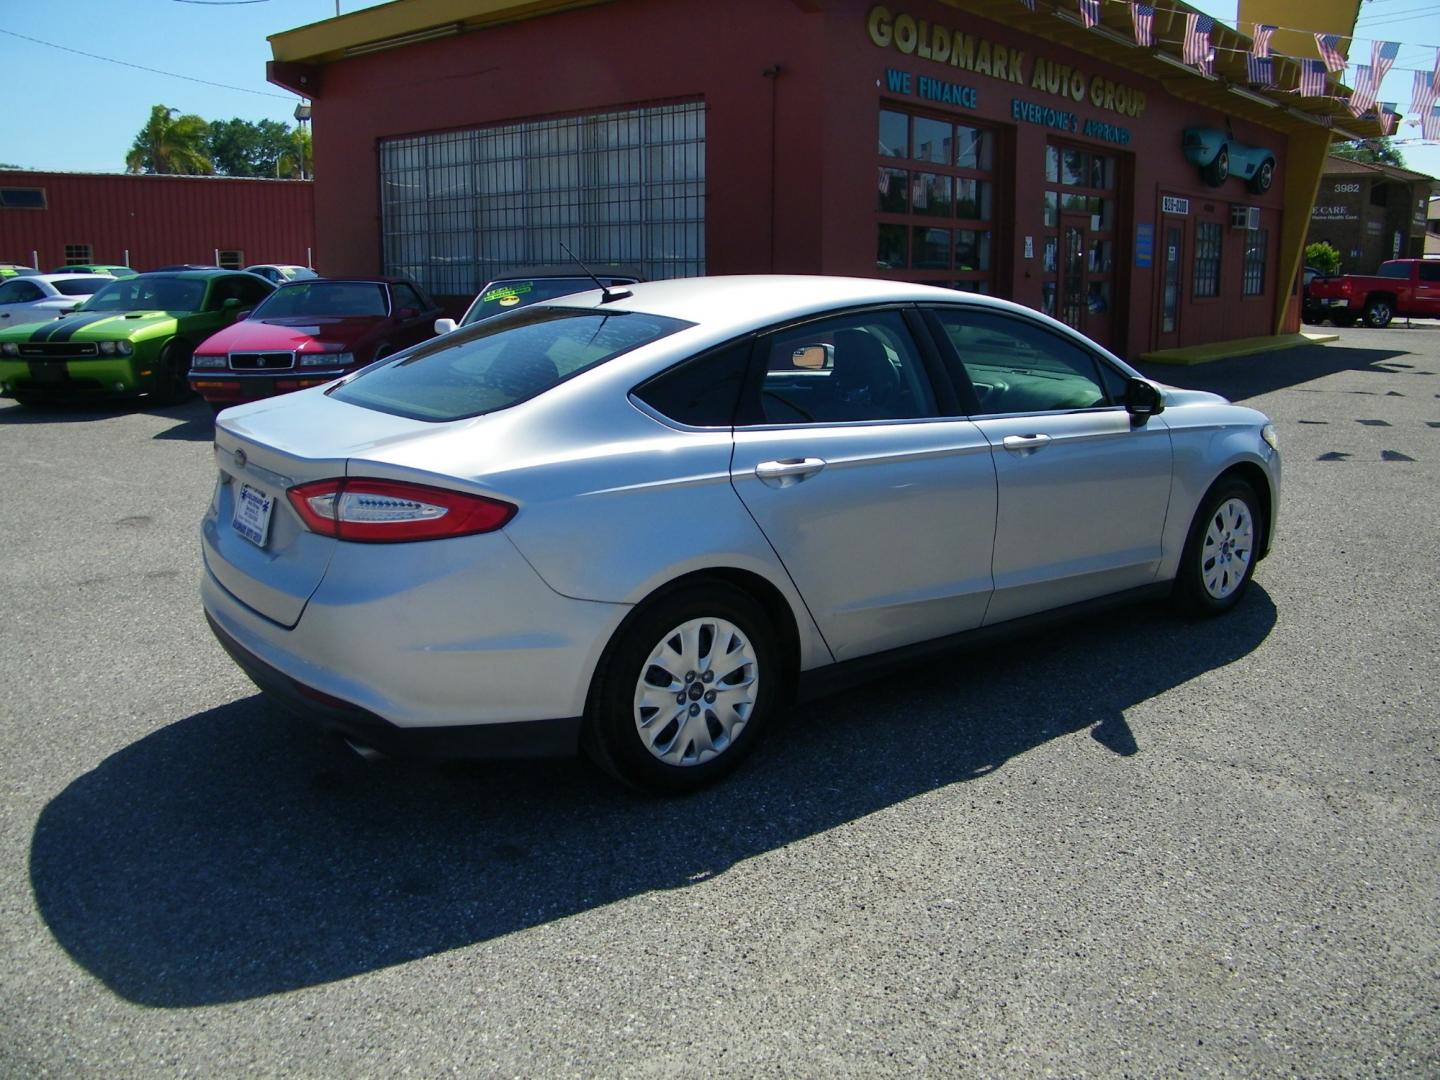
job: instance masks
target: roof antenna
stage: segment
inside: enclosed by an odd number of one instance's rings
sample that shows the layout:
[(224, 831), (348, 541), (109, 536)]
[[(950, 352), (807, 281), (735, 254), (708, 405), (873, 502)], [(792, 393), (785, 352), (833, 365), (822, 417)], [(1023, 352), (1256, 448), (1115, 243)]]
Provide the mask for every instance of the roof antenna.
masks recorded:
[(585, 274), (593, 280), (602, 293), (602, 304), (630, 297), (634, 294), (628, 290), (620, 289), (612, 290), (603, 284), (599, 278), (573, 253), (563, 241), (558, 241), (560, 246), (565, 253), (584, 270)]

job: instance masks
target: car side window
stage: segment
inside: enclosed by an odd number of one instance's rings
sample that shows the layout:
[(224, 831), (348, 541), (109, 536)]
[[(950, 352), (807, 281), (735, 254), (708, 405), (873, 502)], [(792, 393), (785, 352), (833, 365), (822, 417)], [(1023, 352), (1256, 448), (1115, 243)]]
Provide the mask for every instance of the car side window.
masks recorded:
[(933, 309), (963, 371), (952, 373), (969, 380), (978, 401), (977, 415), (986, 415), (1072, 410), (1109, 406), (1123, 399), (1125, 379), (1121, 373), (1100, 362), (1090, 352), (1047, 328), (1014, 316), (972, 309)]
[(773, 332), (762, 339), (760, 357), (764, 365), (759, 402), (747, 412), (760, 424), (787, 424), (836, 423), (924, 418), (938, 416), (935, 396), (919, 352), (902, 315), (894, 309), (847, 314)]
[(1419, 279), (1424, 281), (1435, 282), (1440, 282), (1440, 262), (1422, 263), (1419, 268)]
[(19, 280), (14, 280), (0, 287), (0, 304), (29, 302), (43, 299), (45, 295), (42, 289), (30, 282)]
[(395, 311), (401, 308), (409, 308), (417, 312), (421, 312), (427, 309), (428, 305), (424, 303), (414, 288), (407, 284), (397, 283), (392, 286), (392, 297)]
[(733, 425), (747, 372), (751, 341), (747, 339), (686, 361), (649, 380), (633, 392), (635, 396), (660, 414), (681, 424), (694, 427), (729, 427)]

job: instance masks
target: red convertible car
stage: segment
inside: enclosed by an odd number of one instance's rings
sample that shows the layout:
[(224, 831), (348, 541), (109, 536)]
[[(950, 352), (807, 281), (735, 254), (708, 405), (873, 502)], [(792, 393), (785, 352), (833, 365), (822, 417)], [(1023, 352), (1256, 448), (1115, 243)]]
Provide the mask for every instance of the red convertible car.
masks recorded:
[(329, 382), (388, 354), (428, 339), (441, 308), (412, 281), (390, 277), (317, 278), (284, 284), (254, 309), (249, 316), (203, 341), (193, 354), (189, 376), (190, 386), (215, 409)]

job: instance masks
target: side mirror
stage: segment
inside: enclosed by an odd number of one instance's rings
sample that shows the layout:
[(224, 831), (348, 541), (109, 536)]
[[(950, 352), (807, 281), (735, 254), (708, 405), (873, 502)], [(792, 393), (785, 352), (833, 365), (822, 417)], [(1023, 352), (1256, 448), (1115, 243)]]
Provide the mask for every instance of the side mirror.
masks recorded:
[(231, 311), (238, 309), (241, 305), (241, 300), (235, 297), (226, 298), (222, 303), (222, 310)]
[(454, 331), (458, 326), (457, 321), (451, 318), (440, 318), (435, 320), (434, 325), (434, 331), (436, 335), (443, 335)]
[(1127, 380), (1124, 400), (1124, 404), (1134, 426), (1143, 426), (1151, 416), (1158, 415), (1164, 411), (1164, 401), (1162, 392), (1157, 387), (1145, 380), (1132, 377)]

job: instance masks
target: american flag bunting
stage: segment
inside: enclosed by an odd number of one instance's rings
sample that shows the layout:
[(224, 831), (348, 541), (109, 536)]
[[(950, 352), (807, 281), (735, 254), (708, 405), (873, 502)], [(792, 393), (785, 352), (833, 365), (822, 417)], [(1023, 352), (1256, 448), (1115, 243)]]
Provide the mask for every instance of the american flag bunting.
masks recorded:
[(1314, 36), (1321, 56), (1328, 70), (1333, 73), (1337, 73), (1343, 70), (1346, 65), (1345, 57), (1339, 52), (1340, 36), (1333, 34), (1325, 34), (1316, 32)]
[(1135, 41), (1138, 46), (1153, 47), (1154, 43), (1154, 7), (1148, 4), (1136, 3), (1131, 5), (1132, 21)]
[(1372, 45), (1371, 67), (1374, 73), (1375, 84), (1378, 89), (1393, 64), (1398, 54), (1399, 42), (1391, 42), (1375, 41)]
[(1440, 93), (1437, 89), (1430, 74), (1420, 70), (1414, 71), (1412, 101), (1409, 112), (1412, 117), (1424, 118), (1430, 114)]
[(1256, 23), (1253, 27), (1253, 43), (1251, 55), (1256, 58), (1262, 59), (1270, 57), (1270, 40), (1277, 28), (1273, 25)]
[(1092, 28), (1100, 22), (1100, 9), (1102, 0), (1079, 0), (1079, 8), (1083, 24), (1087, 28)]
[(1374, 69), (1367, 65), (1358, 65), (1352, 93), (1347, 105), (1352, 115), (1359, 117), (1374, 107), (1377, 99), (1379, 87), (1374, 75)]
[(1186, 14), (1186, 25), (1182, 56), (1183, 62), (1197, 67), (1208, 73), (1212, 72), (1212, 51), (1210, 45), (1210, 34), (1214, 26), (1214, 18), (1194, 11)]
[(1385, 136), (1394, 134), (1397, 117), (1395, 110), (1395, 102), (1384, 102), (1379, 105), (1379, 117)]
[(1299, 88), (1301, 96), (1308, 97), (1325, 97), (1327, 68), (1322, 60), (1305, 59), (1300, 61), (1301, 70)]
[(1275, 83), (1273, 66), (1274, 62), (1271, 57), (1259, 57), (1252, 55), (1247, 58), (1247, 70), (1248, 82), (1255, 86), (1273, 87)]
[(1422, 134), (1425, 140), (1440, 141), (1440, 113), (1434, 106), (1422, 117)]
[(1036, 11), (1036, 0), (1018, 0), (1019, 3), (1033, 13)]

